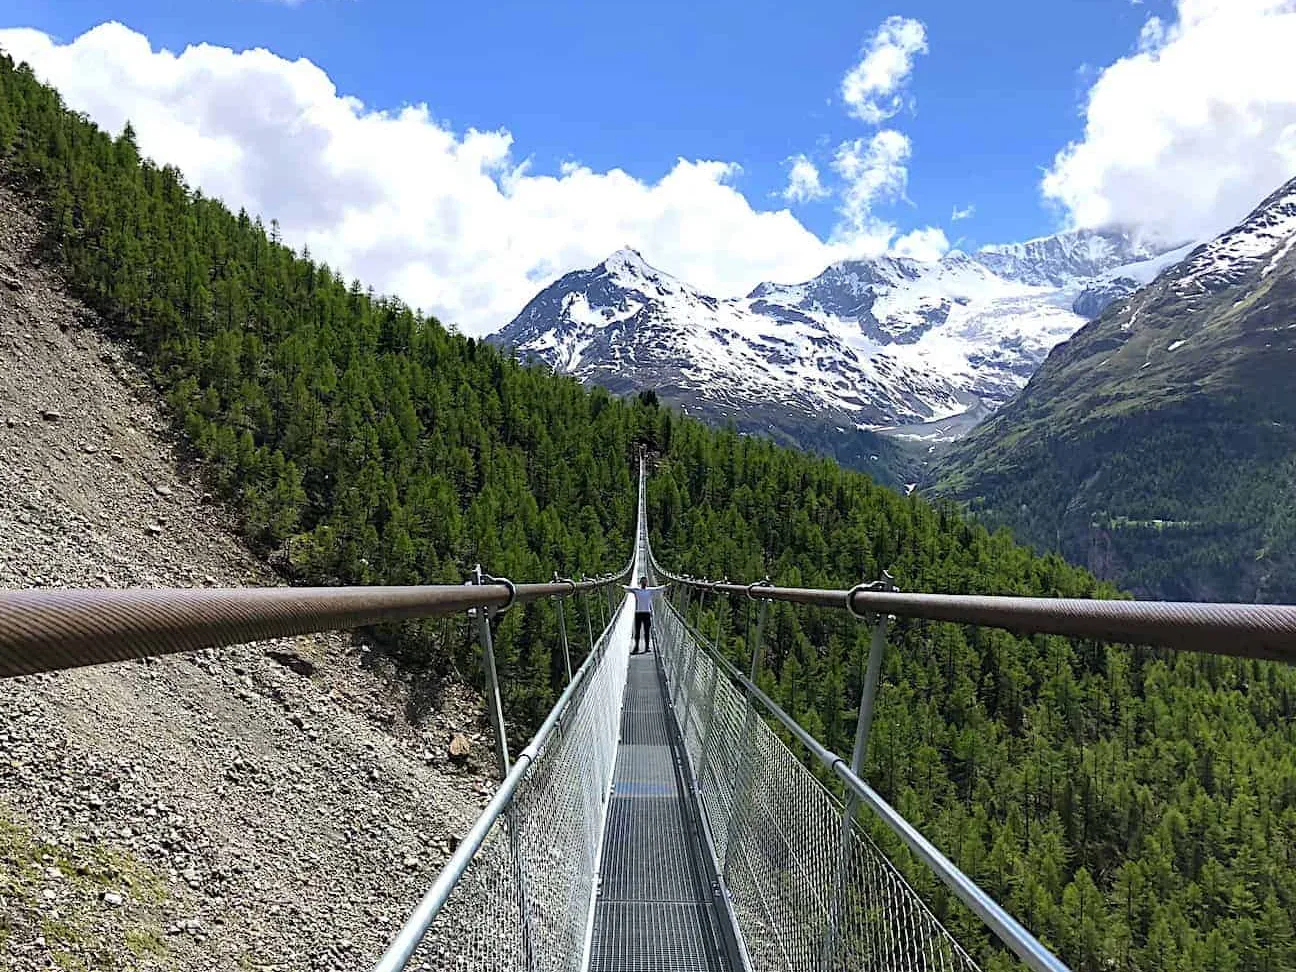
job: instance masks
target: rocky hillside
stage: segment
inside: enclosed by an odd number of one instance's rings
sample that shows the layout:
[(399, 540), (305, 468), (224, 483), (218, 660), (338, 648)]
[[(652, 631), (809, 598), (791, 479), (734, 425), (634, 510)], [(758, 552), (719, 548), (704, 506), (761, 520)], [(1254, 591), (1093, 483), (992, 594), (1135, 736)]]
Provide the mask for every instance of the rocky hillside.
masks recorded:
[(956, 447), (939, 468), (934, 490), (959, 499), (991, 522), (1010, 524), (1019, 536), (1042, 548), (1052, 548), (1139, 593), (1173, 598), (1296, 601), (1296, 380), (1296, 183), (1294, 179), (1262, 203), (1243, 223), (1204, 246), (1057, 348), (1020, 396)]
[[(397, 679), (368, 647), (340, 634), (5, 681), (0, 694), (0, 967), (17, 970), (74, 969), (354, 969), (368, 967), (424, 890), (491, 790), (477, 698), (453, 685), (432, 696)], [(36, 251), (37, 221), (8, 189), (0, 189), (0, 536), (0, 587), (266, 585), (275, 579), (226, 532), (224, 515), (172, 453), (155, 394), (124, 347), (100, 335), (89, 310), (63, 294), (59, 278)], [(467, 766), (451, 761), (447, 746), (459, 730), (475, 741)]]

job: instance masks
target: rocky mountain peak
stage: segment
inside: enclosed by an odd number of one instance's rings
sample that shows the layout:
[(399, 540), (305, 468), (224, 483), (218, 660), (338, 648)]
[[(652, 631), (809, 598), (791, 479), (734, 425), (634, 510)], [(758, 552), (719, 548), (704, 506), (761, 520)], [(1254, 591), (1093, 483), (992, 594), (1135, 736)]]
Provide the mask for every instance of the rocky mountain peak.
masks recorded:
[(600, 266), (610, 274), (640, 277), (659, 276), (660, 272), (648, 264), (638, 250), (625, 246), (616, 250), (605, 259)]
[(1146, 261), (1174, 248), (1154, 244), (1126, 231), (1079, 229), (1017, 243), (989, 245), (981, 248), (972, 258), (1004, 277), (1033, 286), (1066, 286), (1084, 278), (1093, 278), (1124, 265)]
[(1177, 272), (1176, 290), (1186, 296), (1215, 292), (1238, 283), (1258, 267), (1272, 268), (1296, 246), (1296, 177), (1266, 199), (1240, 224), (1192, 252)]

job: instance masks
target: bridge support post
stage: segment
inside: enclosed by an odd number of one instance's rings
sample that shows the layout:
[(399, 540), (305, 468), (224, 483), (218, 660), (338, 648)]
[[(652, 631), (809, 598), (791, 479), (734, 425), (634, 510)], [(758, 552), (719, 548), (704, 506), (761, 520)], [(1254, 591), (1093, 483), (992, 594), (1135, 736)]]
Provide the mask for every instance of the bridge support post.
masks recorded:
[[(880, 677), (880, 669), (885, 653), (888, 616), (883, 614), (877, 616), (873, 623), (869, 652), (858, 712), (855, 738), (850, 765), (851, 773), (862, 777)], [(844, 903), (845, 883), (850, 855), (853, 826), (860, 800), (852, 791), (847, 794), (841, 825), (839, 863), (835, 874), (827, 925), (822, 949), (821, 966), (825, 970), (831, 968), (838, 952), (840, 941), (840, 922)], [(867, 586), (873, 590), (891, 591), (896, 589), (890, 572), (883, 571), (883, 580)], [(851, 614), (856, 613), (851, 605)], [(863, 621), (864, 616), (856, 614)]]
[[(678, 694), (680, 682), (678, 675), (678, 670), (681, 663), (682, 651), (676, 651), (671, 660), (670, 675), (672, 698), (672, 704), (679, 704)], [(680, 642), (682, 645), (684, 636), (687, 631), (687, 617), (681, 613), (679, 617), (680, 635)], [(687, 599), (687, 588), (685, 588), (685, 596)]]
[[(723, 627), (719, 612), (720, 594), (717, 593), (715, 599), (715, 609), (717, 625), (715, 636), (712, 645), (712, 651), (719, 657), (724, 657), (721, 648), (721, 643), (723, 635)], [(700, 631), (700, 622), (699, 624), (699, 633)]]
[[(714, 723), (716, 704), (716, 694), (720, 670), (718, 665), (713, 663), (711, 667), (711, 675), (708, 693), (708, 700), (707, 712), (702, 735), (701, 749), (702, 753), (696, 781), (699, 793), (702, 792), (709, 767), (711, 736)], [(695, 654), (702, 654), (702, 644), (694, 642), (694, 650)]]
[[(683, 663), (683, 650), (676, 650), (672, 656), (669, 667), (671, 698), (672, 704), (679, 705), (682, 700), (682, 680), (680, 676), (680, 670)], [(685, 628), (681, 620), (680, 625), (681, 638), (679, 643), (682, 644), (682, 634)]]
[[(770, 601), (762, 598), (759, 607), (757, 624), (753, 642), (750, 679), (755, 685), (761, 659), (763, 633), (767, 618)], [(760, 584), (755, 586), (771, 586), (771, 580), (767, 576)], [(749, 588), (748, 597), (753, 596)]]
[[(680, 726), (682, 738), (687, 749), (689, 734), (689, 725), (698, 722), (694, 710), (692, 688), (694, 673), (700, 652), (696, 646), (690, 654), (686, 667), (680, 660), (675, 666), (676, 672), (676, 685), (672, 700), (678, 711), (679, 707), (683, 705), (683, 718)], [(684, 638), (681, 624), (681, 635), (678, 641), (681, 650), (677, 650), (676, 657), (682, 659)], [(680, 667), (685, 668), (682, 677), (678, 676)]]
[[(879, 614), (873, 625), (869, 654), (858, 714), (855, 739), (852, 752), (851, 771), (857, 775), (861, 773), (867, 748), (880, 674), (880, 669), (885, 652), (888, 616)], [(891, 575), (884, 571), (882, 580), (876, 589), (888, 591), (896, 589)]]
[(590, 653), (593, 653), (595, 646), (595, 641), (592, 628), (592, 610), (590, 604), (588, 591), (584, 593), (585, 612), (587, 625), (587, 631), (589, 639)]
[[(487, 678), (487, 691), (491, 720), (495, 736), (497, 756), (502, 778), (508, 775), (510, 763), (493, 643), (490, 627), (490, 614), (483, 606), (471, 610), (476, 618), (480, 644), (482, 649)], [(475, 568), (472, 583), (479, 585), (484, 584), (486, 576), (479, 563)]]

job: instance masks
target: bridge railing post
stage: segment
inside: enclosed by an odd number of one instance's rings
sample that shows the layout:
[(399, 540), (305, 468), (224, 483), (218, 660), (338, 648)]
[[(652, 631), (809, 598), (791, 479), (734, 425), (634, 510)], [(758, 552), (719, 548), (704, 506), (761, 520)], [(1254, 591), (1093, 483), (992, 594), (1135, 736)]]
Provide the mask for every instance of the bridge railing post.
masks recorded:
[[(690, 725), (697, 722), (694, 703), (693, 680), (699, 652), (695, 646), (688, 656), (688, 661), (684, 669), (683, 677), (678, 679), (678, 688), (674, 695), (678, 696), (674, 703), (677, 710), (683, 706), (681, 732), (685, 747), (687, 749)], [(675, 653), (681, 660), (677, 668), (683, 665), (684, 647), (684, 628), (679, 626), (679, 635), (676, 639), (676, 648)]]
[[(716, 697), (720, 672), (719, 665), (713, 661), (711, 665), (711, 676), (708, 691), (707, 713), (702, 734), (701, 749), (701, 760), (696, 779), (697, 785), (700, 793), (705, 787), (707, 774), (710, 766), (710, 755), (712, 734), (715, 720), (716, 704)], [(693, 646), (696, 653), (701, 654), (703, 650), (702, 645), (695, 641)]]
[(716, 607), (716, 626), (715, 635), (712, 642), (712, 651), (719, 657), (723, 657), (721, 650), (721, 642), (723, 635), (723, 624), (720, 617), (719, 609), (720, 596), (718, 592), (715, 599)]
[[(856, 731), (850, 766), (851, 772), (857, 776), (862, 777), (880, 677), (880, 669), (885, 653), (888, 616), (882, 613), (875, 618), (871, 632), (870, 647), (857, 717)], [(860, 801), (855, 792), (847, 792), (842, 818), (839, 839), (841, 849), (835, 874), (822, 950), (821, 967), (826, 969), (832, 966), (840, 946), (840, 926), (852, 840), (852, 830)], [(888, 591), (896, 590), (891, 573), (883, 571), (882, 580), (857, 589)], [(848, 608), (857, 618), (866, 619), (855, 611), (852, 598), (848, 597)]]
[(587, 632), (589, 640), (589, 648), (591, 655), (595, 650), (595, 640), (592, 625), (592, 610), (590, 605), (589, 594), (587, 590), (583, 595), (585, 610), (585, 617), (587, 624)]
[[(573, 678), (567, 629), (565, 622), (565, 613), (563, 597), (558, 597), (556, 603), (559, 626), (560, 640), (568, 685)], [(555, 571), (554, 576), (554, 582), (562, 582), (562, 580)]]
[[(683, 650), (676, 650), (673, 655), (670, 666), (671, 688), (671, 702), (677, 706), (683, 701), (681, 682), (679, 675), (679, 668), (682, 663)], [(681, 621), (681, 636), (677, 643), (682, 647), (683, 641), (684, 623)], [(703, 604), (705, 595), (703, 592), (702, 599)]]
[[(490, 716), (495, 737), (498, 764), (502, 778), (508, 774), (510, 763), (497, 669), (490, 624), (490, 612), (484, 607), (471, 609), (477, 621), (478, 635), (482, 651), (487, 681), (487, 691)], [(495, 580), (484, 573), (479, 563), (474, 570), (471, 583), (478, 585)], [(505, 582), (511, 589), (513, 584)]]
[[(474, 609), (487, 677), (488, 701), (495, 738), (498, 761), (502, 780), (509, 775), (510, 761), (491, 627), (491, 613), (485, 606)], [(505, 815), (514, 879), (517, 888), (525, 969), (534, 970), (533, 940), (530, 920), (530, 900), (522, 854), (523, 841), (520, 832), (521, 821), (517, 806), (511, 804)], [(506, 605), (494, 613), (501, 613), (513, 605), (514, 585), (506, 579), (492, 577), (484, 572), (479, 563), (474, 569), (472, 583), (479, 585), (487, 583), (502, 583), (509, 588), (511, 597)]]

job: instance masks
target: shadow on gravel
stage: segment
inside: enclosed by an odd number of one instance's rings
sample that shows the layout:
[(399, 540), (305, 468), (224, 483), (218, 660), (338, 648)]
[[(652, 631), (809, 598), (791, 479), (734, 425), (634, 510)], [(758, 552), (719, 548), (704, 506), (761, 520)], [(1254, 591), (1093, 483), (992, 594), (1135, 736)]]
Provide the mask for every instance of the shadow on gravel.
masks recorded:
[(469, 623), (465, 616), (425, 622), (420, 642), (426, 646), (419, 661), (404, 653), (398, 654), (389, 649), (396, 639), (383, 636), (390, 633), (379, 629), (373, 632), (376, 638), (365, 640), (357, 639), (357, 646), (363, 644), (359, 657), (360, 666), (382, 681), (386, 689), (396, 698), (399, 693), (405, 696), (404, 715), (411, 726), (421, 725), (430, 715), (445, 708), (447, 687), (454, 681), (464, 682), (458, 671), (458, 655), (468, 643)]

